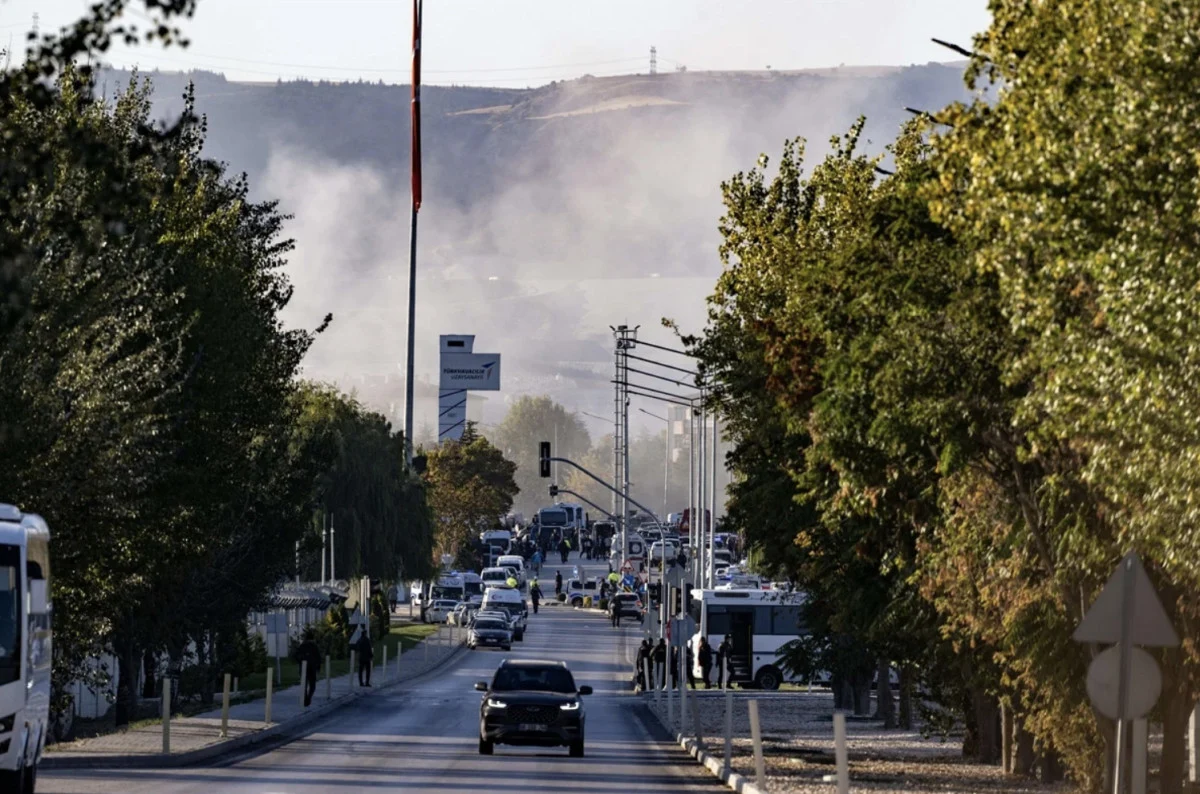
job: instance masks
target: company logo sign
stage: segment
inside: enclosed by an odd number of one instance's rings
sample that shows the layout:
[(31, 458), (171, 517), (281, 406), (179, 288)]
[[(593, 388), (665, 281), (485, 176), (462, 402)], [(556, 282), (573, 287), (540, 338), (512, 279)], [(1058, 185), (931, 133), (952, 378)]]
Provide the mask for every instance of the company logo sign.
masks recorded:
[(461, 389), (477, 391), (491, 391), (500, 389), (500, 354), (456, 354), (446, 353), (441, 356), (440, 389)]

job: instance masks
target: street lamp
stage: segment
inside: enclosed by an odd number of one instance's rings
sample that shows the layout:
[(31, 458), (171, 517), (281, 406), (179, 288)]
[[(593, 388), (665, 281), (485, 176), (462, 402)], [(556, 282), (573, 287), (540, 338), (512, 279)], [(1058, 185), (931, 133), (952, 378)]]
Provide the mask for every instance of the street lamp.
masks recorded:
[(668, 490), (669, 474), (670, 452), (670, 419), (667, 417), (661, 417), (643, 408), (639, 407), (639, 411), (652, 418), (657, 419), (666, 423), (665, 432), (664, 457), (664, 485), (663, 508), (662, 514), (665, 521), (668, 514)]

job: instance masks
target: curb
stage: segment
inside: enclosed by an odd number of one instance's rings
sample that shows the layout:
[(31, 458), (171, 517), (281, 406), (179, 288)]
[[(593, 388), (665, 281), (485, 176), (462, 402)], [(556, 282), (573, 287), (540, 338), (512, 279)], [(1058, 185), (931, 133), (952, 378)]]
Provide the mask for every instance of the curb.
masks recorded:
[(706, 768), (718, 779), (732, 790), (744, 794), (767, 794), (748, 778), (731, 770), (725, 771), (723, 758), (718, 758), (704, 750), (695, 739), (673, 731), (671, 727), (665, 725), (657, 712), (652, 708), (648, 708), (649, 712), (660, 725), (669, 733), (673, 733), (677, 743), (686, 751), (701, 765)]
[(142, 768), (153, 769), (187, 767), (215, 758), (233, 754), (262, 743), (297, 732), (330, 713), (371, 694), (382, 692), (417, 681), (463, 655), (467, 649), (461, 645), (443, 659), (432, 664), (429, 668), (407, 678), (373, 688), (374, 692), (358, 691), (338, 696), (319, 705), (315, 705), (283, 722), (205, 747), (177, 754), (139, 754), (56, 757), (54, 753), (43, 753), (37, 767), (45, 770)]

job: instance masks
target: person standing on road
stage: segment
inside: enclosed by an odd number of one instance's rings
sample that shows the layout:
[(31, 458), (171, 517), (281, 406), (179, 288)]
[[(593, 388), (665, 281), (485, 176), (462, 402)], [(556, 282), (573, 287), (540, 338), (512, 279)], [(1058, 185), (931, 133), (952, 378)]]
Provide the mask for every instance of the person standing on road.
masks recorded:
[(635, 688), (641, 691), (648, 691), (651, 684), (646, 678), (646, 670), (647, 664), (653, 651), (653, 646), (648, 638), (644, 638), (641, 643), (638, 649), (635, 660), (635, 673), (634, 678), (635, 684)]
[(535, 575), (539, 575), (543, 557), (540, 549), (536, 549), (533, 553), (531, 559), (531, 564)]
[(619, 600), (614, 598), (610, 603), (610, 618), (612, 626), (616, 628), (620, 626), (620, 621), (621, 613)]
[(686, 647), (686, 673), (688, 685), (694, 690), (696, 687), (696, 682), (694, 672), (694, 656), (690, 640)]
[(373, 666), (373, 647), (370, 639), (364, 630), (360, 636), (356, 648), (358, 652), (358, 673), (359, 685), (362, 687), (371, 687), (370, 679)]
[(567, 540), (564, 538), (559, 541), (557, 548), (560, 554), (561, 562), (565, 564), (568, 560), (570, 546)]
[(725, 635), (717, 650), (716, 660), (717, 668), (717, 687), (722, 689), (725, 685), (725, 670), (728, 666), (730, 662), (730, 657), (732, 648), (730, 635)]
[(655, 686), (665, 689), (667, 680), (665, 667), (667, 658), (667, 650), (665, 638), (660, 638), (658, 643), (653, 650), (653, 663), (654, 669), (653, 674), (655, 678)]
[(529, 588), (530, 598), (534, 614), (538, 614), (539, 605), (542, 595), (539, 584), (535, 578), (531, 583)]
[(563, 580), (561, 571), (556, 571), (555, 580), (555, 589), (556, 597), (562, 594), (563, 590)]
[(317, 683), (318, 671), (321, 660), (320, 650), (314, 640), (312, 629), (307, 629), (304, 634), (304, 638), (301, 644), (296, 649), (295, 656), (297, 663), (306, 663), (303, 696), (304, 707), (310, 706)]
[(671, 689), (677, 689), (679, 685), (679, 648), (676, 646), (672, 646), (670, 656), (670, 667)]
[(711, 689), (710, 679), (713, 660), (713, 655), (711, 647), (706, 636), (701, 636), (698, 654), (698, 659), (700, 666), (705, 689)]

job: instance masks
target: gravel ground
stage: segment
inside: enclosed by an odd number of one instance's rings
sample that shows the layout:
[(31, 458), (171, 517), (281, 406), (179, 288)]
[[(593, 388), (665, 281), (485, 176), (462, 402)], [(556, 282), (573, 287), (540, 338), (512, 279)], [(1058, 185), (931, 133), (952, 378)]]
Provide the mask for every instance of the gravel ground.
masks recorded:
[[(961, 737), (923, 739), (919, 731), (883, 730), (881, 722), (849, 716), (847, 723), (851, 791), (886, 791), (901, 794), (1006, 792), (1024, 794), (1074, 791), (1068, 784), (1050, 785), (1004, 777), (999, 768), (970, 762), (961, 757)], [(829, 691), (773, 694), (734, 691), (732, 763), (734, 770), (753, 780), (754, 770), (747, 704), (753, 695), (758, 698), (768, 790), (774, 794), (829, 794), (834, 788), (821, 777), (835, 773), (832, 718), (833, 700)], [(725, 704), (722, 693), (701, 691), (688, 705), (698, 704), (701, 726), (709, 752), (722, 758)], [(658, 716), (666, 724), (665, 695)]]

